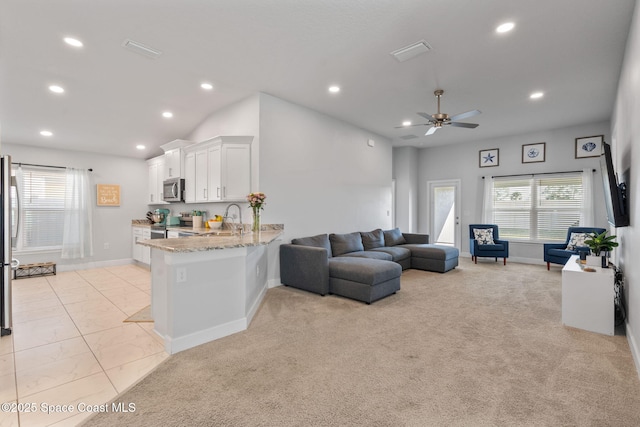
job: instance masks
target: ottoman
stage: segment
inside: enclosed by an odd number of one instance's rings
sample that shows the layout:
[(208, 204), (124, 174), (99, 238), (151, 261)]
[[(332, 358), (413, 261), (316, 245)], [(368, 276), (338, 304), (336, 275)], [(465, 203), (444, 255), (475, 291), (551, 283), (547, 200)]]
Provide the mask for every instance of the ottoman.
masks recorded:
[(402, 273), (402, 266), (392, 261), (352, 257), (335, 257), (329, 259), (329, 293), (361, 301), (368, 304), (392, 294), (400, 289), (400, 277)]
[(425, 244), (408, 244), (403, 246), (411, 249), (412, 256), (411, 261), (411, 268), (437, 272), (444, 273), (454, 268), (458, 265), (459, 249), (452, 247), (439, 245)]

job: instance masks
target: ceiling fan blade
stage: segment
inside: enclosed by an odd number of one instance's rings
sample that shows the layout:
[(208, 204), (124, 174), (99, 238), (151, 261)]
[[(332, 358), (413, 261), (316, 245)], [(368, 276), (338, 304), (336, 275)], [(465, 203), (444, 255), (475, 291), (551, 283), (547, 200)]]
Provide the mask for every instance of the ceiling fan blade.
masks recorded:
[(428, 136), (434, 134), (439, 128), (440, 127), (432, 126), (425, 134), (425, 136)]
[(476, 115), (481, 114), (481, 111), (476, 109), (477, 110), (473, 110), (458, 114), (451, 117), (450, 118), (451, 121), (462, 120)]
[(449, 125), (455, 127), (471, 128), (475, 128), (479, 126), (478, 124), (472, 123), (454, 122), (450, 122)]
[(416, 114), (424, 118), (433, 124), (434, 120), (432, 116), (426, 113), (421, 112), (417, 112)]

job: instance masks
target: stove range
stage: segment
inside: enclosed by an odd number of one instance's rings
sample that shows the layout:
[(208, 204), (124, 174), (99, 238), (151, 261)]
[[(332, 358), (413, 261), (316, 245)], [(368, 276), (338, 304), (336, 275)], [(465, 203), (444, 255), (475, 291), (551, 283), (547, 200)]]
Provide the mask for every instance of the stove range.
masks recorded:
[(153, 224), (150, 228), (151, 234), (151, 239), (162, 239), (166, 238), (166, 225), (157, 224)]

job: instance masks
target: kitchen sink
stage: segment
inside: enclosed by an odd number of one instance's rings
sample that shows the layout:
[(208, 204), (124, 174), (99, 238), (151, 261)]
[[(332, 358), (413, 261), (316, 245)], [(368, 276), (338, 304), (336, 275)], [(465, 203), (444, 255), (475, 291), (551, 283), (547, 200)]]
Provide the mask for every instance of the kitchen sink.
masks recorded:
[(204, 237), (223, 236), (233, 236), (234, 234), (233, 232), (229, 230), (224, 230), (226, 231), (219, 231), (201, 234), (198, 236)]

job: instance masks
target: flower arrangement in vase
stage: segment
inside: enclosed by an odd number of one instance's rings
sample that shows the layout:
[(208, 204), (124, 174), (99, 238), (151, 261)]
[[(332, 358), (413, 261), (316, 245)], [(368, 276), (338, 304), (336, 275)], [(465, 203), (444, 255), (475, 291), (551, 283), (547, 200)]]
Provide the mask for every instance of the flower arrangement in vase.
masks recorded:
[(247, 200), (251, 209), (252, 209), (253, 217), (252, 231), (256, 232), (260, 232), (260, 212), (263, 208), (264, 203), (265, 205), (266, 195), (261, 192), (253, 192), (247, 195)]

